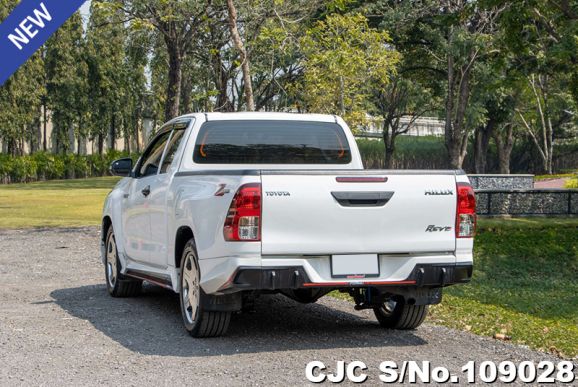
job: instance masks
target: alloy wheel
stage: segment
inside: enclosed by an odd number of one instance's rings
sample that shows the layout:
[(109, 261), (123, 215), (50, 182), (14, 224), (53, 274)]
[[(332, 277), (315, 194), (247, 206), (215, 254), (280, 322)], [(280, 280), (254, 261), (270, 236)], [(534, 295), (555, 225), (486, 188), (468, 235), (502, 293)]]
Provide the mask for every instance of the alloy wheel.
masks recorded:
[(184, 309), (184, 313), (188, 323), (192, 324), (196, 321), (197, 317), (200, 300), (199, 273), (196, 262), (192, 253), (189, 253), (185, 259), (182, 270), (182, 289), (181, 293)]

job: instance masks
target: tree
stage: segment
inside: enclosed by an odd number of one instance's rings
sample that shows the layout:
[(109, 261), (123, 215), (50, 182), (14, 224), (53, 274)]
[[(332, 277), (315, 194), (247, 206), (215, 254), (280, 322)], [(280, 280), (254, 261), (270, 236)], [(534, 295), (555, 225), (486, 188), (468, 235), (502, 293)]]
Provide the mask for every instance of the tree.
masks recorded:
[[(87, 75), (85, 72), (83, 50), (84, 46), (82, 20), (80, 14), (77, 12), (55, 32), (46, 44), (46, 54), (45, 61), (46, 65), (47, 95), (47, 105), (52, 113), (53, 135), (57, 151), (62, 152), (74, 151), (76, 144), (75, 139), (78, 132), (81, 116), (84, 112), (79, 113), (78, 109), (87, 107), (79, 98), (87, 93), (86, 84)], [(81, 106), (76, 106), (79, 101)]]
[(516, 109), (516, 113), (539, 154), (542, 162), (542, 166), (544, 173), (553, 174), (553, 158), (555, 133), (561, 131), (563, 125), (574, 119), (573, 107), (568, 106), (569, 95), (563, 91), (552, 77), (544, 74), (531, 74), (526, 78), (528, 84), (525, 95), (526, 101), (525, 108), (520, 107)]
[(43, 63), (40, 53), (36, 53), (14, 74), (10, 77), (0, 89), (0, 138), (3, 138), (6, 152), (13, 155), (22, 155), (24, 151), (24, 144), (26, 140), (36, 136), (33, 125), (41, 104), (41, 98), (44, 88), (42, 77)]
[(379, 82), (380, 86), (388, 84), (391, 73), (395, 73), (395, 67), (399, 61), (399, 55), (390, 44), (390, 38), (387, 32), (370, 28), (366, 18), (359, 14), (341, 16), (336, 14), (328, 16), (326, 20), (317, 22), (301, 40), (304, 57), (303, 61), (304, 75), (299, 91), (305, 107), (309, 111), (337, 114), (341, 115), (354, 127), (366, 123), (370, 103), (369, 94), (373, 82)]
[(446, 22), (443, 27), (444, 49), (442, 53), (445, 62), (446, 76), (445, 119), (445, 144), (448, 152), (449, 164), (450, 168), (461, 168), (467, 152), (467, 146), (471, 128), (467, 126), (467, 117), (475, 66), (482, 56), (488, 53), (492, 46), (492, 36), (497, 30), (496, 20), (504, 8), (496, 7), (484, 8), (480, 2), (471, 2), (467, 0), (449, 1), (442, 1), (442, 17)]
[(229, 16), (229, 27), (232, 39), (236, 48), (239, 52), (243, 76), (245, 94), (247, 110), (252, 111), (256, 110), (254, 102), (249, 59), (237, 27), (237, 11), (233, 2), (233, 0), (227, 0), (227, 4)]
[(502, 50), (496, 50), (496, 55), (487, 58), (478, 65), (476, 70), (476, 81), (473, 86), (473, 94), (471, 102), (471, 115), (470, 120), (475, 129), (473, 146), (474, 156), (474, 172), (480, 174), (488, 173), (488, 154), (491, 140), (494, 139), (497, 149), (499, 169), (505, 173), (509, 173), (509, 164), (511, 152), (513, 148), (513, 138), (514, 130), (517, 126), (514, 115), (514, 109), (519, 100), (519, 76), (512, 69), (511, 57)]
[[(43, 70), (43, 59), (41, 53), (37, 52), (0, 87), (0, 138), (3, 139), (5, 150), (11, 155), (23, 155), (26, 140), (30, 141), (31, 145), (38, 143), (36, 121), (41, 104), (41, 98), (44, 93)], [(0, 0), (0, 20), (4, 20), (17, 4), (16, 0)]]
[(543, 171), (547, 173), (553, 173), (554, 143), (555, 138), (562, 133), (564, 125), (572, 121), (576, 122), (576, 111), (578, 91), (578, 40), (578, 28), (576, 8), (567, 1), (535, 0), (525, 0), (514, 3), (509, 11), (505, 14), (502, 22), (506, 31), (508, 48), (515, 56), (516, 69), (524, 81), (521, 88), (522, 105), (516, 108), (516, 115), (539, 155)]
[(123, 132), (125, 139), (125, 150), (130, 151), (140, 151), (142, 147), (140, 134), (142, 133), (143, 125), (143, 115), (145, 114), (147, 93), (147, 79), (145, 73), (148, 62), (148, 55), (150, 48), (150, 34), (146, 31), (133, 31), (127, 30), (127, 35), (124, 41), (124, 51), (125, 53), (122, 68), (122, 81), (124, 98), (121, 104), (121, 109)]
[(188, 0), (179, 0), (175, 1), (157, 0), (143, 2), (131, 0), (113, 0), (115, 3), (103, 3), (113, 9), (118, 6), (127, 16), (127, 21), (131, 21), (135, 27), (152, 28), (159, 32), (164, 42), (168, 60), (167, 84), (166, 89), (166, 99), (164, 111), (165, 121), (179, 115), (179, 110), (182, 82), (182, 75), (183, 63), (196, 34), (203, 25), (207, 5), (204, 1)]
[[(374, 93), (375, 97), (375, 113), (383, 119), (382, 128), (382, 133), (385, 149), (385, 168), (393, 168), (393, 159), (396, 148), (395, 146), (397, 137), (408, 132), (419, 118), (423, 116), (426, 112), (433, 110), (437, 99), (432, 95), (431, 90), (420, 85), (419, 81), (405, 78), (400, 74), (395, 74), (389, 83), (381, 88), (377, 86)], [(402, 118), (406, 118), (406, 123), (402, 125)]]
[(505, 5), (492, 6), (483, 1), (457, 0), (429, 1), (431, 0), (401, 2), (393, 0), (380, 0), (372, 9), (381, 24), (394, 32), (394, 44), (406, 57), (407, 68), (403, 71), (412, 71), (431, 84), (430, 88), (443, 97), (444, 107), (441, 113), (445, 120), (445, 145), (448, 152), (448, 163), (451, 168), (461, 168), (467, 153), (468, 140), (480, 118), (479, 107), (471, 104), (472, 87), (476, 84), (477, 68), (480, 61), (486, 58), (493, 48), (493, 34), (498, 30), (497, 19), (504, 9)]
[(128, 96), (126, 92), (127, 82), (127, 75), (122, 71), (125, 66), (125, 47), (126, 31), (123, 23), (124, 15), (117, 9), (110, 11), (97, 2), (93, 2), (91, 6), (91, 13), (87, 33), (87, 49), (86, 60), (88, 64), (89, 96), (91, 109), (94, 113), (90, 121), (90, 133), (92, 138), (96, 140), (97, 150), (99, 154), (103, 153), (106, 146), (113, 149), (121, 126), (121, 113), (126, 105)]
[[(367, 5), (366, 13), (373, 15), (371, 20), (383, 30), (391, 31), (392, 41), (396, 49), (401, 55), (397, 73), (392, 74), (390, 82), (386, 85), (373, 84), (373, 96), (375, 109), (372, 113), (378, 117), (382, 117), (383, 125), (382, 133), (385, 147), (385, 168), (392, 168), (395, 150), (395, 143), (398, 136), (407, 133), (419, 118), (427, 113), (436, 115), (440, 108), (441, 101), (437, 84), (440, 76), (445, 74), (440, 70), (432, 67), (431, 58), (424, 59), (423, 46), (424, 40), (420, 37), (421, 31), (420, 24), (435, 11), (435, 7), (429, 1), (411, 2), (400, 2), (393, 0), (379, 0), (374, 3)], [(407, 124), (402, 124), (403, 117)]]

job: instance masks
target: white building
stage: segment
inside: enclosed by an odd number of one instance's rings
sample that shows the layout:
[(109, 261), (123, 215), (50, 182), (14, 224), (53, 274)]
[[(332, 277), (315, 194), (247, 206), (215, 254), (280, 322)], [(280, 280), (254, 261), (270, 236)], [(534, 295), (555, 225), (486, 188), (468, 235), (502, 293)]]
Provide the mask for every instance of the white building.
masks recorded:
[[(414, 121), (407, 132), (402, 135), (410, 136), (443, 136), (445, 132), (445, 121), (432, 117), (421, 117)], [(382, 137), (382, 130), (383, 120), (374, 118), (370, 118), (371, 123), (359, 133), (357, 135), (360, 137)], [(406, 128), (411, 123), (411, 117), (405, 116), (400, 119), (400, 124), (402, 128)]]

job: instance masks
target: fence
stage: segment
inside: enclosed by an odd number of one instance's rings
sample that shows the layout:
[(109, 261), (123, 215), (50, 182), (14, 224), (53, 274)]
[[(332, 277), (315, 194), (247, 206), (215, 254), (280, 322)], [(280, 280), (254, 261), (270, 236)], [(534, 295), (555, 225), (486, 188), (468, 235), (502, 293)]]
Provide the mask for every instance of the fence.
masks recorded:
[(506, 189), (496, 189), (494, 190), (482, 189), (476, 191), (477, 213), (481, 215), (499, 216), (500, 215), (578, 215), (578, 189), (540, 189), (522, 190), (514, 189), (510, 190)]
[(534, 175), (528, 174), (512, 174), (508, 175), (502, 174), (477, 174), (472, 175), (467, 175), (474, 189), (478, 190), (485, 189), (534, 189)]

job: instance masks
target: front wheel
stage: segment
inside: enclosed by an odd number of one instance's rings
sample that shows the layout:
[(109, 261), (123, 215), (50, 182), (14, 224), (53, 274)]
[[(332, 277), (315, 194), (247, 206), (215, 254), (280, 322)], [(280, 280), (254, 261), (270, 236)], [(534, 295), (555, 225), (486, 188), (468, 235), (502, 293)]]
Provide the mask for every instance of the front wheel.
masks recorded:
[(407, 330), (414, 329), (421, 325), (427, 316), (428, 310), (428, 305), (409, 305), (402, 299), (398, 300), (389, 300), (385, 302), (379, 307), (374, 308), (375, 315), (381, 326), (386, 328), (393, 329)]
[(105, 276), (107, 288), (110, 295), (114, 297), (131, 297), (136, 296), (141, 292), (142, 286), (142, 281), (129, 278), (121, 274), (121, 268), (114, 231), (111, 225), (107, 233), (105, 246), (106, 250), (105, 271)]
[(230, 322), (231, 312), (227, 312), (207, 311), (203, 310), (203, 303), (208, 296), (203, 291), (200, 286), (200, 272), (197, 259), (196, 247), (193, 238), (186, 245), (183, 252), (181, 260), (180, 301), (182, 318), (186, 329), (190, 335), (197, 338), (221, 336), (226, 333)]

